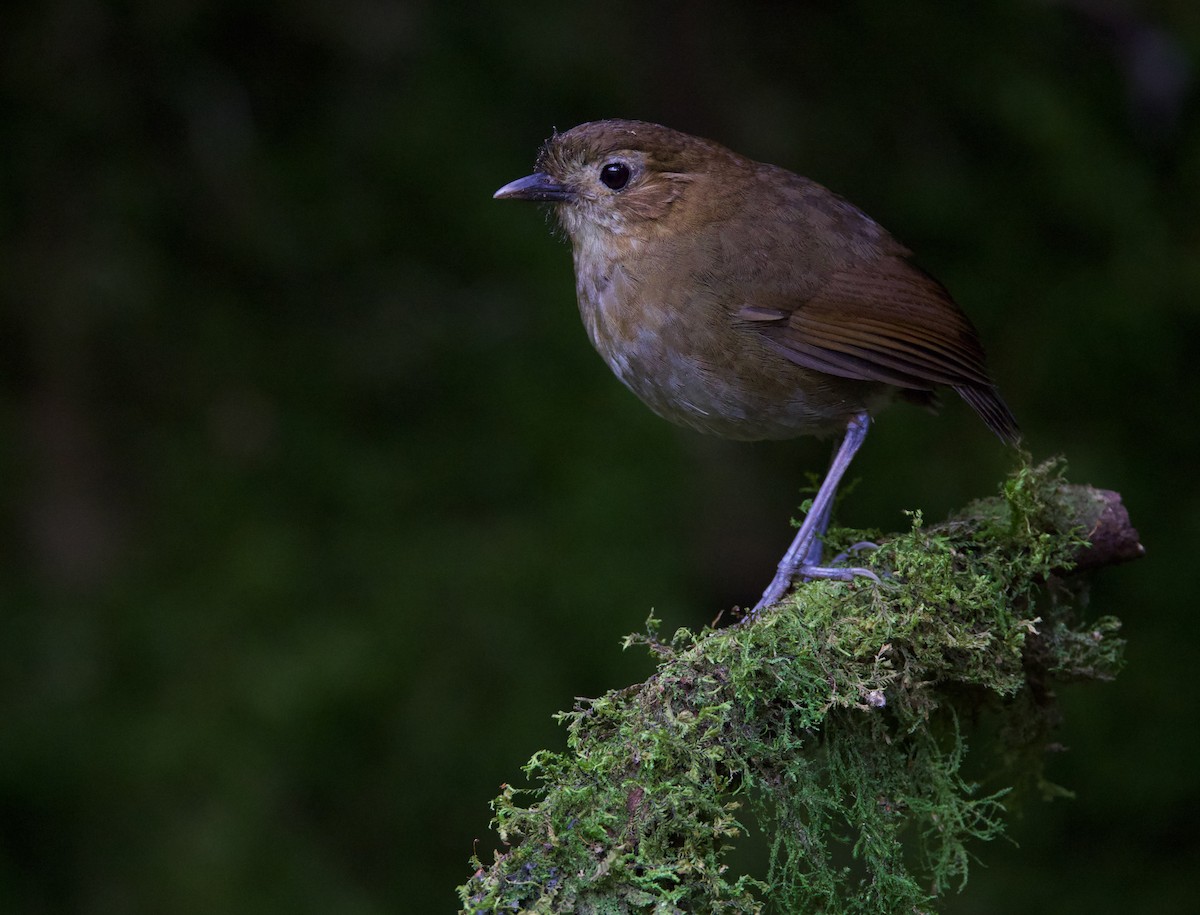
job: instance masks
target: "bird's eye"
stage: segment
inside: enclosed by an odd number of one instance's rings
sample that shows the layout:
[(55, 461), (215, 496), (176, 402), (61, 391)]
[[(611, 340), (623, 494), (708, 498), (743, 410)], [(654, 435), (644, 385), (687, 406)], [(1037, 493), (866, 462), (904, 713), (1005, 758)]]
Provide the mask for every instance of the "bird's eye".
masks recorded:
[(630, 179), (631, 175), (629, 166), (623, 162), (616, 161), (604, 164), (600, 171), (600, 181), (611, 190), (618, 191), (624, 188)]

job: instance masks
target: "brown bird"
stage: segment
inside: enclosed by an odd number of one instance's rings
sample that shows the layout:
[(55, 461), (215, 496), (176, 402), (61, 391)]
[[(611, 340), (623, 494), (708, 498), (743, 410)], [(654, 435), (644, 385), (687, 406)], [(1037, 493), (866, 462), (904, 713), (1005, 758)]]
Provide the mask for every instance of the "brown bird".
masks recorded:
[(989, 376), (976, 330), (942, 285), (910, 261), (911, 252), (865, 214), (831, 191), (786, 169), (748, 159), (710, 141), (643, 121), (607, 120), (583, 124), (545, 141), (534, 173), (503, 186), (494, 197), (550, 203), (573, 246), (578, 306), (591, 341), (619, 379), (661, 417), (700, 431), (738, 440), (784, 439), (797, 436), (843, 434), (832, 464), (796, 537), (755, 609), (777, 602), (797, 577), (849, 579), (870, 570), (820, 565), (821, 543), (839, 481), (865, 437), (871, 416), (896, 396), (931, 407), (939, 385), (954, 389), (1005, 443), (1019, 444), (1018, 426)]

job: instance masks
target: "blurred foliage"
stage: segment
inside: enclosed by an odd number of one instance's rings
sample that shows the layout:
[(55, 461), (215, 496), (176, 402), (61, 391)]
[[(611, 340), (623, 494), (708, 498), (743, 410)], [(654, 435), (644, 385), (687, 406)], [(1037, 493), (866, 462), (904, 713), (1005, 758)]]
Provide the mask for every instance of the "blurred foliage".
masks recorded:
[[(1069, 747), (1054, 773), (1079, 799), (1035, 808), (954, 911), (1109, 911), (1187, 911), (1197, 798), (1183, 657), (1198, 633), (1184, 569), (1200, 530), (1191, 346), (1200, 338), (1200, 123), (1196, 88), (1200, 7), (1184, 0), (989, 0), (973, 4), (855, 0), (839, 4), (451, 4), (354, 0), (345, 4), (49, 1), (0, 13), (0, 428), (9, 447), (0, 450), (0, 908), (26, 912), (365, 912), (450, 910), (475, 837), (487, 835), (486, 802), (534, 748), (563, 740), (549, 715), (576, 695), (595, 695), (644, 675), (647, 665), (617, 648), (652, 606), (668, 625), (699, 625), (759, 592), (787, 540), (805, 471), (824, 467), (826, 444), (735, 445), (702, 439), (659, 422), (614, 381), (587, 344), (572, 302), (570, 257), (534, 211), (492, 204), (491, 191), (525, 172), (549, 129), (601, 116), (641, 117), (718, 139), (747, 154), (794, 168), (842, 192), (895, 232), (948, 285), (982, 331), (994, 373), (1037, 454), (1067, 453), (1075, 477), (1123, 492), (1150, 559), (1104, 577), (1092, 600), (1126, 619), (1129, 669), (1112, 688), (1066, 695)], [(862, 482), (840, 509), (850, 524), (893, 528), (905, 507), (933, 517), (992, 488), (1007, 458), (965, 408), (951, 403), (937, 419), (899, 405), (882, 416), (854, 469)]]

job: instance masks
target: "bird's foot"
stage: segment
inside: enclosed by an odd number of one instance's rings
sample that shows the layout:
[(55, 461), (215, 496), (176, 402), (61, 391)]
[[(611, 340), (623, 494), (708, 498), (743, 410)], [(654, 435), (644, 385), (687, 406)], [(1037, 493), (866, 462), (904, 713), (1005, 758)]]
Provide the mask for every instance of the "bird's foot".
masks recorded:
[[(761, 610), (781, 600), (793, 583), (819, 579), (830, 580), (850, 581), (856, 578), (868, 578), (878, 584), (882, 584), (880, 577), (873, 570), (863, 567), (826, 566), (802, 564), (793, 569), (785, 570), (781, 568), (747, 618), (754, 618)], [(855, 544), (852, 550), (863, 545)], [(847, 554), (841, 554), (838, 559), (842, 558)]]
[(849, 581), (859, 577), (869, 578), (878, 584), (883, 582), (873, 570), (863, 567), (807, 566), (802, 566), (796, 570), (796, 576), (801, 579), (820, 579)]
[(851, 545), (844, 551), (835, 556), (830, 564), (836, 566), (847, 561), (853, 555), (857, 556), (860, 552), (867, 551), (873, 551), (879, 549), (879, 545), (870, 541), (860, 541)]

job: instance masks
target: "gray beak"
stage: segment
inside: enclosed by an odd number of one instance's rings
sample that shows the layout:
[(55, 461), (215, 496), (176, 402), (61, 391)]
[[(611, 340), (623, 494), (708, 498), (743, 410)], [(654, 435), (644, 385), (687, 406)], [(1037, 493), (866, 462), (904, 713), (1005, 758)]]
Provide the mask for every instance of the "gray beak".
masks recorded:
[(494, 199), (515, 199), (542, 202), (559, 202), (571, 199), (572, 195), (569, 189), (553, 180), (548, 174), (536, 172), (528, 176), (512, 181), (495, 192)]

